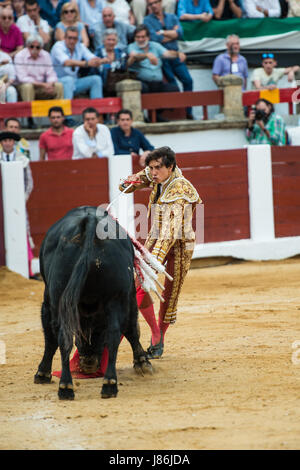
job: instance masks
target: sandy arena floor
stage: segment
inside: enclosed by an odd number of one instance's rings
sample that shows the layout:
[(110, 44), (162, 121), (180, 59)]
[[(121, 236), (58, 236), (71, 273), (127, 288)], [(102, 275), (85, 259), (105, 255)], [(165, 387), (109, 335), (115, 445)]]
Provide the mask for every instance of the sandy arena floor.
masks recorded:
[[(54, 377), (49, 385), (35, 385), (32, 380), (43, 353), (43, 338), (40, 321), (40, 307), (43, 290), (43, 282), (29, 281), (4, 268), (0, 268), (0, 339), (6, 346), (6, 363), (0, 366), (0, 449), (130, 449), (300, 449), (300, 322), (300, 257), (279, 262), (248, 262), (190, 270), (181, 295), (178, 322), (168, 330), (164, 358), (152, 362), (155, 371), (153, 376), (139, 377), (133, 372), (131, 348), (126, 340), (121, 343), (118, 358), (119, 395), (116, 399), (104, 400), (99, 397), (102, 379), (74, 380), (76, 397), (72, 402), (59, 401), (57, 395), (58, 379)], [(141, 318), (141, 343), (147, 348), (150, 336), (148, 327)], [(60, 359), (58, 351), (53, 366), (60, 369)]]

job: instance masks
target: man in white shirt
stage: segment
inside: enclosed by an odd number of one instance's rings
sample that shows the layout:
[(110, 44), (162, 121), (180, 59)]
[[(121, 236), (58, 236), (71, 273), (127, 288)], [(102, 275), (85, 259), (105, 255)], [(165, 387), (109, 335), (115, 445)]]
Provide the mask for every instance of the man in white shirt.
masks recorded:
[(42, 37), (43, 41), (45, 47), (49, 46), (51, 37), (50, 32), (51, 29), (47, 21), (40, 17), (40, 8), (37, 0), (26, 0), (25, 4), (26, 14), (18, 18), (16, 24), (22, 32), (25, 42), (30, 34), (38, 34)]
[(30, 167), (29, 163), (29, 159), (21, 152), (15, 147), (15, 143), (19, 141), (21, 138), (19, 134), (12, 132), (4, 131), (0, 133), (0, 141), (2, 148), (0, 152), (0, 161), (11, 162), (21, 162), (23, 166), (24, 170), (25, 201), (27, 201), (32, 191), (33, 187), (33, 181)]
[(98, 111), (94, 108), (85, 108), (82, 114), (83, 124), (76, 129), (73, 134), (73, 149), (74, 147), (73, 159), (110, 157), (114, 155), (114, 148), (110, 132), (107, 126), (98, 123), (99, 117)]
[(247, 18), (254, 18), (275, 17), (281, 17), (281, 9), (279, 0), (243, 0), (243, 5)]
[(273, 53), (263, 53), (262, 56), (262, 67), (254, 69), (251, 79), (252, 83), (252, 88), (260, 90), (265, 89), (272, 90), (278, 88), (278, 83), (281, 78), (285, 75), (287, 75), (288, 81), (291, 82), (294, 80), (294, 76), (295, 72), (299, 70), (299, 65), (295, 66), (280, 68), (277, 67), (277, 61), (276, 61)]

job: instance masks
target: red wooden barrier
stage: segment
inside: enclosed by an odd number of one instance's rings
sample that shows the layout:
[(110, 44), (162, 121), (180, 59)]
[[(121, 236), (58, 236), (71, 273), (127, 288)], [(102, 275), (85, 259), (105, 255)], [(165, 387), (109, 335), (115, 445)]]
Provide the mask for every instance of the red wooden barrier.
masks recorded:
[[(204, 243), (217, 242), (250, 238), (248, 187), (247, 149), (203, 152), (196, 152), (184, 154), (176, 154), (177, 162), (184, 175), (195, 187), (199, 193), (204, 203)], [(134, 203), (147, 204), (149, 197), (149, 189), (135, 192)], [(133, 162), (133, 173), (141, 170), (136, 158)]]
[(289, 109), (289, 114), (293, 114), (293, 103), (300, 99), (300, 88), (286, 88), (282, 89), (273, 90), (268, 97), (265, 90), (256, 90), (243, 92), (242, 99), (243, 106), (247, 106), (249, 111), (252, 104), (253, 106), (259, 98), (266, 98), (274, 104), (279, 103), (288, 103)]
[(190, 92), (155, 93), (145, 94), (141, 94), (142, 108), (150, 111), (152, 122), (156, 122), (156, 110), (159, 109), (176, 108), (174, 109), (185, 108), (191, 106), (203, 106), (204, 116), (204, 120), (208, 120), (207, 109), (207, 105), (218, 105), (223, 106), (223, 90), (208, 90), (210, 91)]
[(272, 161), (273, 183), (274, 214), (275, 224), (275, 237), (300, 236), (300, 147), (288, 147), (272, 147)]
[(98, 205), (109, 202), (108, 175), (108, 161), (105, 157), (100, 159), (93, 159), (39, 162), (32, 162), (31, 166), (34, 183), (34, 188), (27, 205), (32, 236), (36, 246), (34, 255), (38, 256), (41, 243), (47, 231), (51, 225), (73, 208), (84, 205), (98, 206)]
[(17, 118), (22, 117), (40, 117), (47, 116), (49, 108), (53, 106), (62, 106), (65, 110), (65, 115), (80, 115), (84, 109), (88, 107), (93, 107), (97, 109), (100, 114), (114, 114), (121, 110), (122, 106), (122, 102), (121, 98), (103, 98), (101, 99), (84, 99), (62, 100), (50, 100), (26, 102), (21, 102), (4, 104), (0, 104), (0, 128), (3, 128), (4, 120), (9, 117), (13, 116)]

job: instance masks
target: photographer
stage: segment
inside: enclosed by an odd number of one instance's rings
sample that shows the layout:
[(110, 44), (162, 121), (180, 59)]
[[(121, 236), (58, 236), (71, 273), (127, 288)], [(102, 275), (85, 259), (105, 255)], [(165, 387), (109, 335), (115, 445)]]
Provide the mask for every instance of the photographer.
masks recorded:
[(247, 139), (250, 144), (257, 144), (282, 145), (286, 145), (286, 129), (284, 121), (282, 117), (276, 114), (275, 115), (273, 104), (267, 100), (263, 99), (259, 99), (252, 108), (249, 114), (248, 125), (247, 124), (246, 135)]

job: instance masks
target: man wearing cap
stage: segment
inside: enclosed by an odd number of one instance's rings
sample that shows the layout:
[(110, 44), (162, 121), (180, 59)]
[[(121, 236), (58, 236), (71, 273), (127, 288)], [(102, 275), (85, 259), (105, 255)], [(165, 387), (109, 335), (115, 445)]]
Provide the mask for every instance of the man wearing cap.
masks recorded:
[[(26, 203), (32, 191), (33, 187), (33, 180), (29, 162), (29, 159), (20, 151), (16, 148), (15, 143), (20, 141), (21, 137), (20, 135), (14, 132), (5, 131), (0, 133), (0, 141), (2, 148), (0, 151), (0, 161), (7, 162), (21, 162), (23, 166), (24, 172), (25, 201)], [(28, 263), (29, 267), (29, 273), (30, 277), (34, 277), (31, 269), (31, 261), (33, 257), (30, 244), (30, 231), (28, 217), (26, 213), (27, 233)]]
[(277, 68), (277, 62), (273, 53), (263, 53), (262, 56), (262, 67), (254, 69), (251, 79), (253, 89), (260, 90), (266, 89), (271, 90), (278, 88), (278, 83), (281, 78), (286, 75), (289, 82), (293, 82), (295, 72), (299, 70), (299, 66), (294, 66), (282, 68)]

